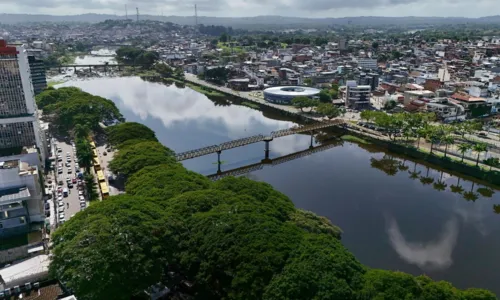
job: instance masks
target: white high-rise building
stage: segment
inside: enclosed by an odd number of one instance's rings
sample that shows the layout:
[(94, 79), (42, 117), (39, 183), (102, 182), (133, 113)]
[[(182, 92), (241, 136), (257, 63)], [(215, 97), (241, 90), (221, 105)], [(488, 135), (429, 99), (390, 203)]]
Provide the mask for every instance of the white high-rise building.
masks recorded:
[(12, 149), (36, 146), (39, 150), (43, 162), (48, 155), (45, 132), (41, 129), (35, 99), (27, 53), (26, 49), (20, 45), (8, 45), (4, 40), (0, 40), (0, 149)]

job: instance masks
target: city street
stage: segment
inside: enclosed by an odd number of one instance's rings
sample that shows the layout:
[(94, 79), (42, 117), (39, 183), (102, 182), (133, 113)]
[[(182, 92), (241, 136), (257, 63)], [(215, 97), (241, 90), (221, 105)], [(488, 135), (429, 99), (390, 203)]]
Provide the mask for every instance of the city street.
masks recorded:
[[(56, 182), (57, 186), (61, 186), (59, 183), (62, 181), (62, 189), (67, 188), (69, 193), (67, 197), (63, 197), (63, 201), (64, 205), (60, 207), (57, 199), (58, 198), (57, 194), (54, 203), (56, 205), (58, 213), (57, 214), (57, 220), (59, 221), (60, 210), (64, 209), (65, 220), (69, 220), (73, 215), (80, 211), (80, 202), (78, 193), (77, 184), (74, 184), (72, 188), (68, 188), (67, 182), (66, 178), (70, 178), (71, 180), (77, 176), (77, 173), (75, 171), (76, 155), (71, 144), (64, 141), (57, 141), (54, 145), (62, 149), (62, 151), (58, 153), (61, 154), (62, 161), (58, 161), (57, 156), (57, 151), (55, 146), (52, 150), (56, 151), (56, 167), (54, 171), (55, 173)], [(71, 161), (68, 167), (66, 166), (67, 162), (67, 153), (71, 154), (70, 155)], [(62, 174), (57, 173), (59, 168), (62, 163)], [(82, 170), (80, 168), (79, 172)]]

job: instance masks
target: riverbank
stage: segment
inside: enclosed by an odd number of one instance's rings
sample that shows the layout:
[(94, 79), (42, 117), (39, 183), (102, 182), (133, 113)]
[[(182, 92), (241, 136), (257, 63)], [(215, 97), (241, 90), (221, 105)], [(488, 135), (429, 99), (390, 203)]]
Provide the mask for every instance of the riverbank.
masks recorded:
[(396, 142), (382, 136), (377, 136), (366, 131), (367, 130), (362, 131), (356, 126), (351, 125), (347, 127), (347, 129), (351, 135), (372, 143), (387, 151), (409, 157), (410, 158), (424, 161), (435, 167), (442, 168), (453, 173), (465, 175), (470, 177), (496, 186), (500, 185), (500, 172), (494, 169), (490, 171), (488, 166), (481, 163), (480, 162), (476, 168), (476, 162), (466, 158), (465, 157), (462, 163), (461, 158), (455, 156), (451, 153), (447, 153), (446, 158), (439, 149), (433, 149), (432, 154), (429, 148), (423, 142), (418, 148), (397, 143)]

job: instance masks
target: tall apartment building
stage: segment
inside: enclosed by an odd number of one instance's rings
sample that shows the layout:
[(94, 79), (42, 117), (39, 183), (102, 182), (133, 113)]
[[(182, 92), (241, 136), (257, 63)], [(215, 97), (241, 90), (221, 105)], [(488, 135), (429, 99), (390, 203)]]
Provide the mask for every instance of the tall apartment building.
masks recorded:
[(47, 89), (47, 83), (45, 70), (45, 66), (42, 60), (38, 59), (34, 56), (29, 54), (28, 59), (32, 83), (35, 95), (37, 95), (41, 93), (46, 87)]
[(39, 179), (38, 167), (30, 164), (19, 159), (9, 159), (0, 162), (0, 237), (7, 237), (15, 235), (24, 234), (31, 230), (30, 224), (34, 222), (43, 222), (45, 218), (41, 186)]
[(357, 109), (370, 104), (371, 89), (371, 85), (358, 85), (356, 81), (350, 80), (346, 82), (345, 105), (348, 107)]
[(0, 40), (0, 149), (12, 149), (35, 146), (39, 149), (43, 162), (47, 156), (47, 150), (45, 133), (40, 127), (37, 108), (35, 102), (33, 86), (31, 80), (31, 73), (25, 48), (22, 46), (8, 46), (4, 40)]

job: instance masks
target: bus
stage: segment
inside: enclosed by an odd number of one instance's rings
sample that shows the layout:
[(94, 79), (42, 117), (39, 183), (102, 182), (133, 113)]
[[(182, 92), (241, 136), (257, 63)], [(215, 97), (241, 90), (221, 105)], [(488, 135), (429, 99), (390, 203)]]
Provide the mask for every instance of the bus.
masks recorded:
[(104, 174), (102, 170), (97, 170), (97, 175), (99, 183), (100, 182), (105, 182), (105, 179)]
[(109, 188), (106, 182), (100, 182), (100, 188), (102, 199), (104, 199), (108, 197), (109, 195)]

